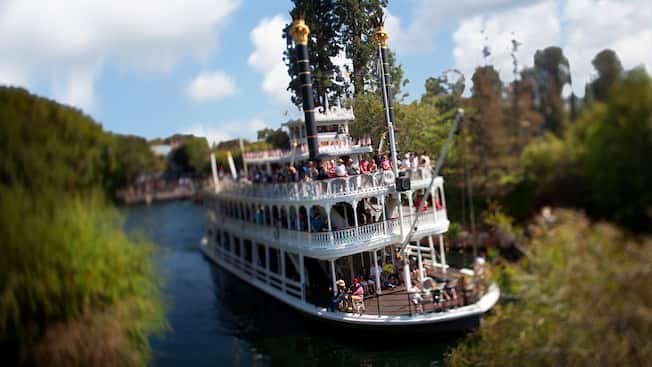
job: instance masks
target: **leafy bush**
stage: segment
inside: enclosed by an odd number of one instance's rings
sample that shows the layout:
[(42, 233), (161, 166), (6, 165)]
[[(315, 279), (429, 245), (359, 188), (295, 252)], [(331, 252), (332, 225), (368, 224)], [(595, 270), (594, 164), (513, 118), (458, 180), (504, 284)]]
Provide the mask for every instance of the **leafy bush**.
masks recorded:
[(456, 347), (446, 358), (449, 366), (551, 366), (646, 365), (652, 358), (652, 343), (649, 337), (652, 333), (652, 288), (648, 285), (652, 274), (652, 239), (633, 240), (609, 224), (592, 224), (584, 217), (573, 212), (559, 211), (554, 216), (556, 223), (552, 224), (540, 221), (530, 229), (531, 237), (526, 246), (530, 255), (510, 269), (511, 290), (516, 292), (519, 302), (497, 306), (478, 331)]
[[(158, 273), (150, 258), (154, 249), (151, 244), (140, 238), (126, 235), (122, 230), (123, 222), (117, 211), (105, 205), (99, 195), (73, 197), (56, 203), (27, 194), (20, 189), (0, 187), (0, 228), (3, 255), (0, 259), (0, 344), (9, 347), (23, 358), (33, 358), (33, 350), (50, 330), (85, 318), (96, 322), (96, 317), (110, 319), (119, 335), (112, 336), (126, 345), (121, 352), (129, 355), (134, 348), (140, 358), (146, 358), (148, 348), (147, 333), (164, 329), (162, 302), (159, 292)], [(96, 341), (97, 347), (111, 347), (110, 343)]]

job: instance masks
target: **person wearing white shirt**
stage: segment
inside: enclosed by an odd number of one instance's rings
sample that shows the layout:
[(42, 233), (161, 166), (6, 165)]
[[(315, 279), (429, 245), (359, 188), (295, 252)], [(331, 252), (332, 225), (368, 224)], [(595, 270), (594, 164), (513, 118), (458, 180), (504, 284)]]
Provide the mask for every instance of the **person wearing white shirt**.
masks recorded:
[(410, 167), (410, 154), (408, 153), (405, 154), (405, 158), (402, 162), (402, 165), (404, 169), (409, 169)]
[(338, 177), (345, 177), (347, 174), (347, 170), (345, 165), (343, 161), (340, 159), (335, 169), (335, 175)]

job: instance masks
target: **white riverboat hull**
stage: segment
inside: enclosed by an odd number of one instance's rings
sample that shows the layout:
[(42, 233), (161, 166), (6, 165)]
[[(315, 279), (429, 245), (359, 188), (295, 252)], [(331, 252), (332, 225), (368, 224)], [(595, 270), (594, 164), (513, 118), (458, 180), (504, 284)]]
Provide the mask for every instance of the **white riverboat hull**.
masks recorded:
[[(200, 248), (205, 257), (218, 266), (249, 285), (298, 311), (303, 315), (322, 321), (343, 326), (374, 330), (378, 329), (398, 331), (449, 332), (457, 332), (472, 329), (478, 326), (483, 314), (493, 307), (500, 297), (500, 291), (496, 285), (492, 284), (484, 295), (475, 303), (441, 312), (432, 312), (415, 315), (385, 316), (340, 312), (331, 312), (325, 308), (303, 302), (257, 279), (250, 276), (218, 256), (209, 249), (210, 244), (208, 239), (203, 239)], [(366, 307), (373, 307), (372, 303)]]

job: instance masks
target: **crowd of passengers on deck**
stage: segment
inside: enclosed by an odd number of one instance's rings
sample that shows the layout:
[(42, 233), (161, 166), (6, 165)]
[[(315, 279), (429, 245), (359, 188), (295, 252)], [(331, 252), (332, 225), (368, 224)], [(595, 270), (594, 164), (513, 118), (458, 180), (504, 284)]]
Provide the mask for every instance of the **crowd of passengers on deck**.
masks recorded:
[[(254, 183), (281, 183), (320, 180), (353, 176), (363, 174), (373, 174), (378, 172), (389, 171), (393, 170), (393, 165), (387, 154), (383, 155), (377, 153), (375, 156), (363, 158), (358, 161), (346, 156), (339, 157), (338, 159), (323, 160), (315, 162), (311, 161), (298, 162), (292, 165), (288, 163), (284, 166), (279, 166), (275, 165), (272, 169), (271, 173), (264, 170), (259, 167), (249, 172), (248, 180)], [(418, 168), (427, 168), (431, 167), (431, 161), (426, 152), (420, 154), (414, 153), (406, 153), (403, 160), (398, 160), (398, 170), (415, 170)]]
[[(419, 270), (416, 257), (409, 258), (410, 275), (412, 287), (407, 292), (410, 309), (418, 314), (432, 311), (438, 312), (471, 304), (477, 301), (479, 294), (483, 293), (485, 288), (486, 263), (481, 255), (474, 263), (474, 271), (479, 276), (475, 279), (465, 275), (457, 277), (440, 277), (434, 276), (435, 286), (431, 289), (422, 289), (420, 283)], [(380, 261), (367, 270), (352, 279), (351, 286), (347, 287), (346, 282), (340, 277), (336, 282), (337, 289), (329, 304), (330, 311), (355, 312), (361, 313), (365, 310), (364, 299), (376, 295), (378, 283), (383, 292), (391, 294), (394, 289), (405, 285), (403, 274), (404, 263), (401, 255), (397, 254), (394, 260), (390, 260), (381, 265)], [(423, 274), (427, 275), (430, 267), (425, 267)], [(376, 281), (376, 274), (379, 274), (379, 282)]]
[[(290, 210), (283, 207), (267, 206), (256, 204), (247, 204), (228, 201), (220, 205), (220, 213), (230, 217), (251, 221), (259, 225), (266, 225), (284, 229), (307, 232), (319, 232), (328, 231), (329, 225), (329, 219), (323, 207), (314, 204), (310, 209), (302, 208)], [(382, 212), (387, 210), (377, 198), (364, 198), (358, 202), (356, 208), (352, 207), (350, 203), (340, 202), (333, 206), (331, 210), (330, 225), (331, 230), (340, 230), (354, 227), (357, 219), (358, 226), (366, 225), (380, 222), (383, 216), (390, 219), (398, 218), (397, 213)], [(439, 210), (443, 209), (438, 193), (424, 204), (421, 212), (425, 213), (430, 209), (429, 203), (434, 202), (434, 209)], [(423, 198), (422, 192), (413, 192), (413, 210), (417, 210)]]

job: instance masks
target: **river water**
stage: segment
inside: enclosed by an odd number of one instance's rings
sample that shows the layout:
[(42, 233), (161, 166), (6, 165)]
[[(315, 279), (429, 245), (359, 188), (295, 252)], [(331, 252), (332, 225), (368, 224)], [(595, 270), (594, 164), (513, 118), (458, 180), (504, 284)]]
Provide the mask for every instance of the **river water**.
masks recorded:
[(153, 366), (341, 366), (441, 366), (444, 353), (459, 340), (460, 336), (450, 335), (435, 337), (380, 335), (360, 334), (357, 330), (341, 329), (326, 331), (318, 324), (297, 315), (289, 308), (239, 282), (233, 277), (213, 265), (201, 255), (198, 246), (205, 229), (203, 208), (190, 202), (171, 202), (145, 206), (122, 208), (127, 217), (126, 228), (143, 230), (161, 250), (157, 258), (166, 280), (164, 292), (168, 305), (167, 317), (172, 330), (162, 337), (152, 338)]

